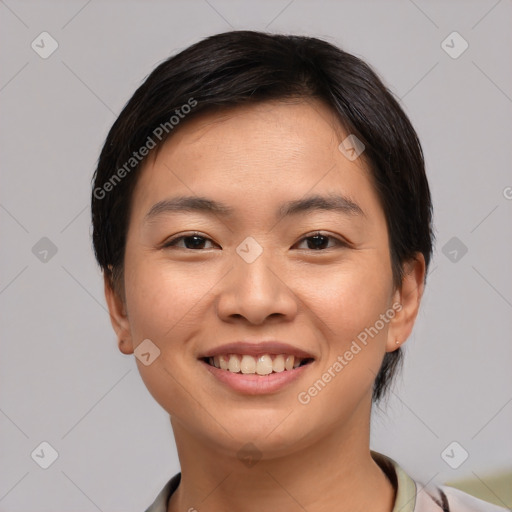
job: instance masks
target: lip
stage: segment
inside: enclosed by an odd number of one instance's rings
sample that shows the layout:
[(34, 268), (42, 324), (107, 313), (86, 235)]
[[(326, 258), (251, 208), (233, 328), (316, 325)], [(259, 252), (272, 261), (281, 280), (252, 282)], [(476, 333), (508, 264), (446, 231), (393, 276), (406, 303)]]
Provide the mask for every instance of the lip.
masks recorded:
[(198, 356), (198, 359), (201, 359), (228, 354), (249, 355), (256, 357), (267, 354), (272, 355), (280, 355), (278, 354), (292, 355), (304, 359), (315, 359), (315, 356), (303, 350), (286, 343), (271, 340), (271, 341), (250, 342), (243, 340), (229, 343), (213, 348)]
[(263, 376), (252, 374), (235, 373), (212, 366), (203, 360), (199, 360), (200, 364), (204, 365), (205, 369), (211, 373), (217, 379), (235, 391), (247, 395), (260, 395), (276, 393), (288, 385), (302, 376), (314, 362), (296, 368), (292, 370), (288, 370)]

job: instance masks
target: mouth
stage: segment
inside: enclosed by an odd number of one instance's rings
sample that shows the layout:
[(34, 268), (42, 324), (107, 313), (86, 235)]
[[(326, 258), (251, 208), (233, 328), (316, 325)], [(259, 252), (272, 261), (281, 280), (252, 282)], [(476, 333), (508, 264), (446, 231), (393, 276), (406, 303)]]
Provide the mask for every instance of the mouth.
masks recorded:
[(289, 354), (272, 354), (266, 353), (257, 355), (245, 354), (226, 353), (213, 356), (206, 356), (199, 359), (203, 361), (208, 365), (227, 372), (240, 374), (265, 376), (276, 373), (289, 372), (312, 363), (315, 360), (311, 357), (301, 357)]
[(246, 340), (232, 342), (213, 348), (198, 355), (198, 360), (214, 379), (233, 391), (243, 395), (258, 395), (262, 396), (273, 395), (284, 390), (295, 382), (301, 379), (317, 359), (313, 354), (293, 345), (275, 340)]

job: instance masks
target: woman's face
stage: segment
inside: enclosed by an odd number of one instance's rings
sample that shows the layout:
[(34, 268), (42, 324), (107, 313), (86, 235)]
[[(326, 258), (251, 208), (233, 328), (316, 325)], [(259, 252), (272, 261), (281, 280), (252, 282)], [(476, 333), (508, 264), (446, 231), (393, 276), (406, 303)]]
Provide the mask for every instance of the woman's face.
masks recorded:
[[(245, 443), (252, 442), (268, 458), (298, 449), (329, 434), (363, 426), (368, 421), (373, 383), (386, 351), (396, 350), (395, 339), (409, 334), (400, 323), (400, 296), (393, 286), (386, 221), (364, 161), (349, 152), (347, 157), (338, 147), (346, 136), (327, 107), (316, 101), (262, 103), (217, 114), (205, 114), (184, 124), (144, 165), (134, 193), (125, 254), (125, 308), (114, 322), (123, 353), (135, 352), (140, 373), (151, 394), (171, 416), (173, 424), (217, 450), (235, 454)], [(173, 207), (170, 203), (178, 197), (203, 198), (222, 206), (219, 210)], [(234, 371), (237, 359), (249, 374), (214, 368), (203, 359), (215, 354)], [(288, 356), (308, 356), (311, 362), (296, 369), (279, 371)], [(335, 203), (337, 208), (325, 208), (319, 198)], [(116, 309), (111, 295), (107, 295), (111, 312)], [(273, 370), (270, 375), (253, 374), (255, 362), (261, 374)]]

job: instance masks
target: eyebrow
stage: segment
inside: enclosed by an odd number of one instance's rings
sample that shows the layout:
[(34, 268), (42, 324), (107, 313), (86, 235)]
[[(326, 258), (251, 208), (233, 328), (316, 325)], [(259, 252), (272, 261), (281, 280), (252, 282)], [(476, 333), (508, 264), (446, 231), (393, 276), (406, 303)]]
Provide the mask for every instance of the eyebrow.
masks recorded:
[[(365, 213), (359, 205), (349, 198), (343, 195), (335, 195), (331, 194), (326, 196), (314, 195), (284, 203), (279, 208), (275, 216), (279, 220), (285, 217), (303, 214), (312, 211), (335, 211), (344, 215), (356, 215), (365, 216)], [(224, 217), (232, 217), (235, 212), (234, 209), (222, 203), (205, 197), (195, 196), (177, 196), (179, 197), (169, 198), (155, 203), (145, 215), (144, 221), (148, 222), (165, 213), (182, 212), (197, 212)]]

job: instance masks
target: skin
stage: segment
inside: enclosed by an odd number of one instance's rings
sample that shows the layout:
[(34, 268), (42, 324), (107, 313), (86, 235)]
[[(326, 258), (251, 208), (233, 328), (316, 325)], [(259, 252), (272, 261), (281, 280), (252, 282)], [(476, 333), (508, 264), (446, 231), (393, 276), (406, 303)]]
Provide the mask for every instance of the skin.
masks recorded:
[[(169, 502), (168, 511), (207, 510), (351, 511), (366, 510), (389, 512), (393, 507), (396, 491), (369, 453), (369, 437), (372, 385), (386, 351), (394, 351), (411, 334), (423, 291), (425, 264), (422, 255), (407, 263), (401, 289), (395, 289), (392, 278), (388, 233), (384, 215), (362, 156), (350, 162), (337, 147), (346, 135), (329, 108), (315, 99), (261, 103), (188, 119), (144, 165), (134, 192), (125, 253), (124, 293), (115, 293), (105, 277), (105, 293), (120, 351), (130, 355), (144, 339), (150, 339), (162, 352), (149, 367), (136, 360), (141, 375), (152, 396), (170, 415), (182, 470), (181, 484)], [(313, 354), (316, 359), (299, 378), (273, 394), (250, 396), (231, 390), (205, 370), (197, 358), (208, 349), (243, 338), (281, 340)], [(403, 307), (355, 357), (305, 406), (296, 398), (326, 372), (362, 331), (398, 302)], [(362, 208), (362, 215), (317, 210), (276, 221), (275, 212), (284, 201), (337, 192), (348, 197)], [(235, 210), (229, 219), (199, 212), (165, 213), (146, 223), (143, 218), (155, 202), (179, 195), (198, 195), (221, 201)], [(248, 235), (254, 238), (264, 251), (253, 263), (247, 263), (235, 250)], [(175, 235), (189, 235), (195, 230), (205, 238), (197, 250), (192, 243), (162, 249), (161, 245)], [(256, 446), (262, 458), (249, 468), (236, 455), (248, 441)], [(307, 241), (317, 230), (330, 237), (320, 250)], [(347, 242), (336, 246), (336, 239)]]

